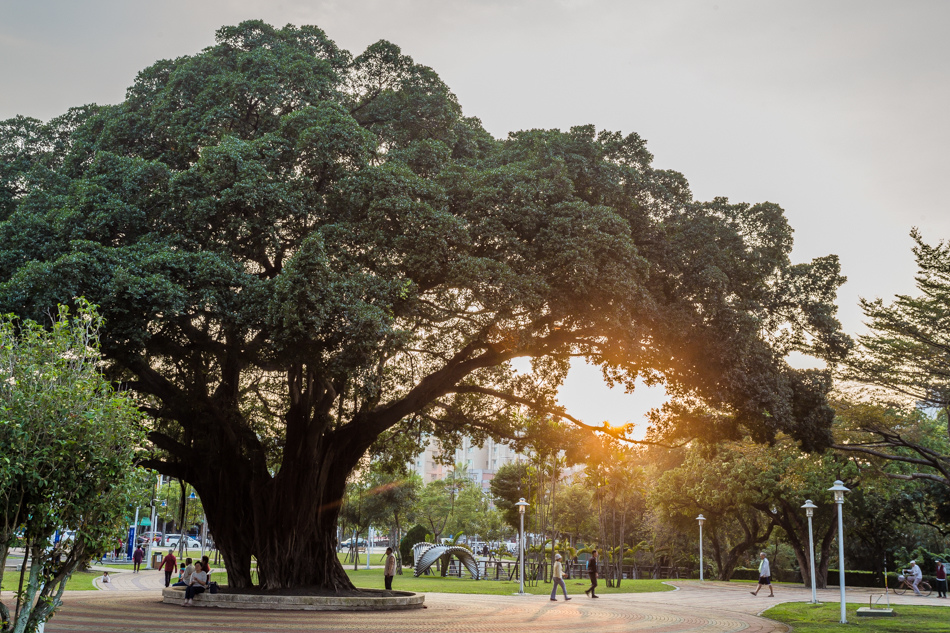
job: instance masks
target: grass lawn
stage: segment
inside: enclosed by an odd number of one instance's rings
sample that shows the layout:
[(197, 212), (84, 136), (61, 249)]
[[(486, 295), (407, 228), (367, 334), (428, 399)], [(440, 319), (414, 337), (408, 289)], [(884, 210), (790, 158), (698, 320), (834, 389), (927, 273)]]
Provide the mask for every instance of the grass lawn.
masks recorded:
[[(519, 586), (518, 581), (473, 580), (469, 578), (458, 578), (434, 576), (425, 576), (414, 578), (410, 569), (406, 568), (402, 576), (395, 576), (393, 584), (393, 589), (416, 592), (432, 592), (472, 594), (510, 595), (518, 592)], [(671, 586), (665, 585), (659, 580), (624, 580), (619, 588), (609, 588), (601, 580), (598, 586), (597, 594), (657, 592), (674, 590)], [(356, 587), (384, 589), (383, 569), (358, 570), (354, 572), (351, 566), (346, 572)], [(565, 579), (569, 596), (583, 595), (583, 590), (590, 586), (587, 579)], [(540, 582), (535, 587), (525, 585), (525, 592), (536, 595), (549, 595), (553, 584)]]
[(829, 603), (817, 605), (806, 603), (788, 603), (773, 607), (762, 614), (766, 617), (790, 625), (796, 633), (841, 633), (843, 625), (848, 632), (903, 633), (946, 633), (950, 628), (950, 609), (945, 607), (925, 606), (893, 606), (896, 616), (875, 618), (857, 616), (856, 610), (863, 604), (849, 603), (846, 609), (848, 625), (839, 624), (841, 606), (837, 603)]
[[(94, 590), (93, 580), (103, 574), (96, 572), (75, 572), (67, 582), (66, 587), (66, 591), (77, 590)], [(3, 575), (2, 588), (3, 591), (16, 591), (19, 585), (19, 572), (14, 572), (8, 571)], [(29, 569), (28, 569), (24, 578), (24, 587), (28, 579)]]
[[(349, 554), (345, 551), (337, 552), (337, 557), (338, 559), (345, 569), (353, 570), (353, 562), (352, 558), (347, 559)], [(374, 552), (370, 558), (370, 565), (383, 565), (385, 561), (383, 552), (381, 551), (378, 553)], [(359, 567), (365, 567), (366, 561), (366, 552), (359, 552)]]
[[(430, 576), (414, 578), (411, 569), (405, 568), (402, 576), (395, 576), (392, 588), (398, 590), (424, 593), (431, 592), (466, 594), (511, 595), (518, 592), (519, 585), (517, 581), (493, 581), (485, 580), (475, 581), (469, 578)], [(659, 580), (624, 580), (619, 588), (607, 588), (602, 580), (598, 586), (598, 594), (655, 592), (670, 591), (675, 589)], [(351, 566), (345, 571), (353, 583), (357, 588), (380, 589), (385, 588), (382, 568), (361, 569), (354, 571)], [(586, 579), (566, 579), (569, 596), (583, 595), (583, 591), (590, 585)], [(553, 585), (540, 582), (534, 587), (525, 585), (525, 592), (534, 595), (549, 595)], [(222, 585), (227, 585), (226, 574), (215, 575), (215, 580)], [(257, 581), (256, 573), (252, 573), (253, 581)]]

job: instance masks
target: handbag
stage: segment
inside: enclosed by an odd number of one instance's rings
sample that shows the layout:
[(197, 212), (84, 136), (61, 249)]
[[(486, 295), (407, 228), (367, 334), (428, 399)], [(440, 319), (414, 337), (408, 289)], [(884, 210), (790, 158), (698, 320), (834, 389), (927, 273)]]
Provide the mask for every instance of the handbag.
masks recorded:
[(213, 581), (209, 583), (209, 593), (212, 594), (217, 594), (219, 590), (218, 583)]

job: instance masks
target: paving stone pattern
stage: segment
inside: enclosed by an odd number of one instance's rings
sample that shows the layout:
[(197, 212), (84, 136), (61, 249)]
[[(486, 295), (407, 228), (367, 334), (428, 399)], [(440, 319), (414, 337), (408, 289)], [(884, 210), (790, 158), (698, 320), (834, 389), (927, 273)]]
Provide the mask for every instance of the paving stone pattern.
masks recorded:
[[(158, 572), (116, 573), (107, 591), (71, 592), (65, 596), (64, 606), (46, 626), (46, 633), (139, 633), (230, 632), (251, 633), (357, 631), (364, 633), (412, 633), (416, 632), (501, 633), (534, 631), (584, 633), (691, 633), (706, 632), (785, 633), (788, 628), (758, 615), (777, 602), (810, 600), (810, 592), (804, 588), (776, 585), (776, 598), (749, 595), (749, 583), (674, 581), (677, 591), (639, 594), (611, 594), (594, 601), (581, 593), (568, 602), (551, 602), (547, 596), (494, 596), (427, 593), (425, 610), (366, 613), (235, 611), (215, 609), (190, 609), (161, 603), (162, 576)], [(891, 604), (925, 604), (946, 606), (944, 600), (904, 596), (892, 596)], [(848, 602), (865, 603), (874, 592), (862, 589), (848, 589)], [(838, 590), (819, 590), (820, 602), (837, 602)]]

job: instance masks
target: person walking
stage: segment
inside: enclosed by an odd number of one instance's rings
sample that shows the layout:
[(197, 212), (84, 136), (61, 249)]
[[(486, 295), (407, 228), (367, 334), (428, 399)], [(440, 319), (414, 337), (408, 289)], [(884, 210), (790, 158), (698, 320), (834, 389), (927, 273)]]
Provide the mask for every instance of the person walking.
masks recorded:
[(597, 550), (592, 550), (590, 558), (587, 563), (587, 569), (591, 582), (591, 587), (584, 592), (592, 598), (600, 598), (594, 594), (597, 586), (598, 569), (597, 562)]
[(561, 586), (565, 601), (571, 600), (571, 598), (567, 595), (565, 583), (563, 579), (563, 572), (561, 560), (562, 558), (560, 554), (556, 554), (552, 575), (552, 582), (553, 584), (551, 596), (551, 601), (557, 601), (556, 596), (558, 586)]
[(133, 573), (139, 572), (143, 560), (145, 556), (145, 553), (141, 545), (138, 545), (135, 550), (133, 554)]
[(394, 555), (392, 547), (387, 547), (385, 554), (386, 559), (385, 560), (384, 574), (385, 588), (387, 590), (392, 590), (392, 584), (396, 569), (396, 559)]
[(938, 559), (936, 562), (936, 567), (935, 574), (938, 596), (938, 598), (947, 598), (947, 574), (945, 564), (944, 562)]
[(770, 565), (765, 552), (760, 552), (759, 578), (757, 587), (755, 591), (750, 593), (753, 595), (757, 595), (759, 590), (764, 586), (768, 586), (770, 590), (769, 597), (774, 597), (774, 592), (772, 588), (771, 582)]
[(165, 577), (165, 587), (169, 587), (173, 573), (177, 572), (177, 560), (174, 554), (174, 549), (169, 549), (167, 555), (162, 560), (159, 567), (160, 569), (164, 569)]

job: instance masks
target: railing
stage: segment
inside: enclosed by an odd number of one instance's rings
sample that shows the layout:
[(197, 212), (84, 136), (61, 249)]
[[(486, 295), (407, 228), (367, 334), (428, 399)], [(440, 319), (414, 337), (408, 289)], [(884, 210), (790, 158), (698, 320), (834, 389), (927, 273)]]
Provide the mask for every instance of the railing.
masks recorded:
[[(599, 577), (604, 580), (648, 578), (659, 579), (670, 579), (689, 578), (690, 570), (684, 567), (670, 566), (656, 566), (652, 568), (639, 568), (633, 565), (623, 565), (619, 569), (615, 566), (601, 563)], [(494, 581), (518, 581), (518, 561), (494, 560), (495, 561), (477, 560), (479, 579)], [(525, 585), (536, 586), (539, 582), (550, 583), (552, 570), (549, 559), (540, 562), (526, 561)], [(588, 575), (585, 562), (577, 562), (564, 564), (564, 570), (568, 579), (586, 579)], [(468, 574), (465, 568), (456, 558), (450, 560), (446, 576), (461, 578)], [(440, 571), (430, 568), (425, 575), (440, 575)]]

